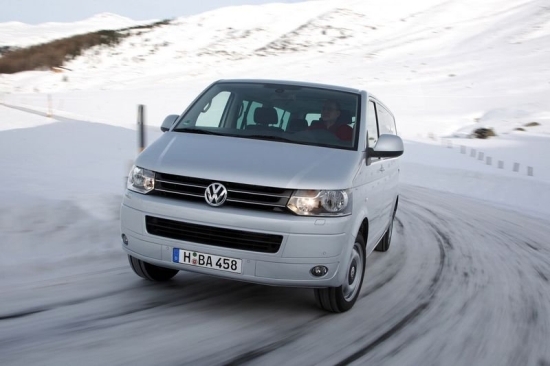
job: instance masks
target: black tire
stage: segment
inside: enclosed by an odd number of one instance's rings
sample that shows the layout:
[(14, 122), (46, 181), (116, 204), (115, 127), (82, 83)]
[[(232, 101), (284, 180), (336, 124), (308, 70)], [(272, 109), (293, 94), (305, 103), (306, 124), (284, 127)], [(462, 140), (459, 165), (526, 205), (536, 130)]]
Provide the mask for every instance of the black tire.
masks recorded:
[(162, 282), (167, 281), (174, 277), (179, 271), (174, 269), (166, 268), (157, 266), (143, 261), (135, 258), (131, 256), (128, 256), (129, 262), (131, 267), (135, 273), (139, 276), (143, 278), (151, 281)]
[(345, 312), (351, 309), (354, 305), (359, 295), (364, 277), (365, 265), (365, 241), (360, 233), (356, 238), (352, 252), (352, 257), (349, 266), (347, 270), (348, 274), (348, 278), (346, 283), (339, 287), (323, 288), (314, 290), (316, 301), (319, 307), (327, 311), (337, 313)]
[(397, 207), (395, 207), (392, 216), (389, 226), (384, 235), (380, 241), (377, 245), (374, 250), (380, 252), (384, 252), (388, 251), (389, 248), (391, 243), (394, 221)]

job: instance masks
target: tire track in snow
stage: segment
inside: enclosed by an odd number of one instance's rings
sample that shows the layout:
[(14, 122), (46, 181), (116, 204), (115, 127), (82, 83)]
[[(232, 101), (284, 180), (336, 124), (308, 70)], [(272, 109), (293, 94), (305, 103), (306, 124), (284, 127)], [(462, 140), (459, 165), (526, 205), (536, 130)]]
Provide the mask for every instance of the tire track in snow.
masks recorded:
[[(188, 273), (179, 275), (169, 284), (150, 284), (135, 277), (129, 268), (120, 273), (112, 272), (45, 282), (31, 287), (41, 292), (9, 291), (5, 294), (13, 305), (24, 299), (29, 306), (10, 312), (4, 311), (0, 337), (0, 364), (5, 365), (34, 364), (59, 365), (80, 362), (81, 366), (92, 365), (98, 354), (105, 364), (221, 365), (250, 364), (256, 365), (355, 364), (384, 365), (452, 364), (545, 365), (550, 358), (546, 340), (550, 335), (549, 279), (550, 251), (546, 240), (550, 225), (544, 221), (456, 196), (418, 188), (404, 188), (394, 232), (394, 242), (388, 253), (374, 253), (368, 259), (364, 287), (359, 300), (350, 312), (336, 315), (324, 313), (314, 307), (313, 297), (308, 290), (285, 289), (241, 283)], [(100, 293), (111, 292), (112, 296), (100, 297), (86, 296), (88, 289)], [(49, 302), (63, 306), (32, 314), (31, 312), (50, 306)], [(89, 299), (66, 306), (74, 299)], [(41, 299), (42, 304), (27, 301), (32, 298)], [(129, 290), (116, 292), (116, 287)]]
[[(422, 295), (421, 298), (427, 298), (426, 301), (422, 302), (406, 315), (392, 327), (383, 333), (374, 340), (365, 345), (351, 355), (336, 363), (337, 366), (347, 365), (361, 358), (366, 355), (375, 348), (388, 340), (405, 327), (413, 323), (416, 318), (426, 311), (434, 298), (444, 269), (446, 256), (445, 251), (445, 245), (452, 248), (450, 244), (450, 240), (435, 224), (428, 222), (427, 224), (431, 227), (438, 244), (439, 252), (439, 263), (438, 268), (434, 276), (432, 277), (431, 282), (426, 294)], [(433, 212), (427, 211), (433, 215), (436, 216)], [(408, 204), (412, 204), (410, 201)]]
[[(430, 226), (433, 237), (436, 239), (439, 251), (439, 262), (438, 267), (430, 282), (430, 284), (425, 294), (419, 297), (424, 300), (406, 314), (393, 326), (385, 331), (375, 339), (362, 347), (360, 349), (339, 362), (335, 363), (337, 365), (346, 365), (359, 359), (389, 339), (403, 328), (410, 324), (426, 310), (434, 297), (443, 272), (446, 257), (445, 252), (445, 246), (450, 246), (450, 239), (440, 230), (435, 226)], [(316, 326), (322, 323), (321, 319), (328, 321), (332, 314), (326, 314), (330, 316), (326, 320), (323, 316), (307, 323), (301, 324), (294, 329), (290, 330), (268, 344), (252, 350), (248, 350), (232, 358), (230, 362), (223, 365), (234, 365), (258, 361), (261, 365), (263, 357), (280, 348), (288, 346), (300, 339), (302, 335), (306, 335), (313, 331)], [(397, 266), (390, 273), (383, 276), (378, 281), (364, 289), (360, 295), (360, 299), (378, 290), (395, 278), (399, 272), (402, 263), (406, 259), (404, 253), (399, 253), (397, 257), (399, 261)], [(401, 219), (397, 219), (397, 224), (395, 228), (400, 234), (404, 233), (406, 229)], [(361, 339), (372, 333), (370, 331), (357, 339)], [(428, 210), (424, 210), (435, 217), (436, 215)], [(424, 207), (416, 206), (417, 210)]]

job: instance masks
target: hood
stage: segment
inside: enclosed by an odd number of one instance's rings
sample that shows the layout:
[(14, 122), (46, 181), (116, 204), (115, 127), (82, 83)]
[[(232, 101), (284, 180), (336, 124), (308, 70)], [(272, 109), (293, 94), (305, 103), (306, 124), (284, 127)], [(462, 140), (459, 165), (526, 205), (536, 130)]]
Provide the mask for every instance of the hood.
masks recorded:
[(271, 141), (221, 136), (193, 134), (177, 132), (167, 132), (140, 154), (136, 161), (136, 165), (153, 171), (176, 175), (200, 178), (224, 182), (231, 182), (291, 189), (343, 189), (350, 188), (361, 160), (361, 155), (354, 151)]

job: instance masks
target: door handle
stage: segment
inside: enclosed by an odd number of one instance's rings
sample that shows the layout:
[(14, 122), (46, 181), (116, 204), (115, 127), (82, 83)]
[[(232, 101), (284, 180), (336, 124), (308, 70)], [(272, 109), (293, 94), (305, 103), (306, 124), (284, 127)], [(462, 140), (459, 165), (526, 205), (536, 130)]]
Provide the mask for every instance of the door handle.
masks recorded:
[(379, 170), (380, 172), (384, 172), (385, 170), (382, 165)]

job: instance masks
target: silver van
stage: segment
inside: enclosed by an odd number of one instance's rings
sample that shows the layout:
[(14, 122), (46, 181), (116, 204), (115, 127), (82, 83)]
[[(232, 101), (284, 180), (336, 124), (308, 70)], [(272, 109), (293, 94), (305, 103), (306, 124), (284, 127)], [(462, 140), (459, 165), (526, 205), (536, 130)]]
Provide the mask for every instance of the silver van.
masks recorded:
[(139, 155), (130, 173), (121, 208), (121, 235), (124, 249), (128, 254), (131, 267), (137, 275), (152, 281), (167, 281), (182, 270), (261, 284), (313, 288), (318, 305), (327, 311), (342, 312), (349, 310), (357, 300), (362, 284), (366, 258), (373, 250), (387, 251), (391, 243), (393, 223), (398, 204), (399, 156), (403, 155), (403, 142), (397, 135), (394, 116), (384, 104), (366, 91), (330, 85), (274, 80), (220, 80), (207, 87), (181, 115), (169, 115), (160, 128), (166, 132)]

